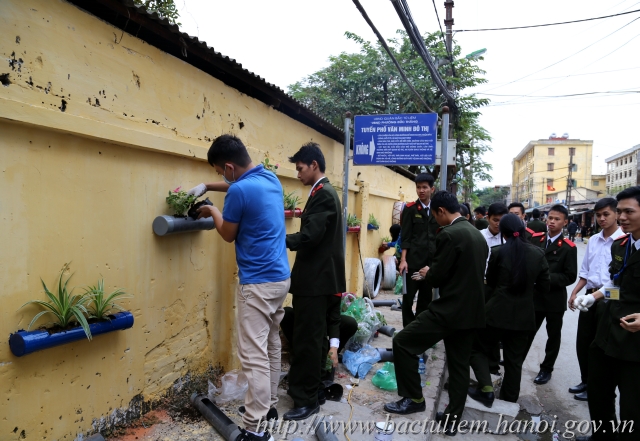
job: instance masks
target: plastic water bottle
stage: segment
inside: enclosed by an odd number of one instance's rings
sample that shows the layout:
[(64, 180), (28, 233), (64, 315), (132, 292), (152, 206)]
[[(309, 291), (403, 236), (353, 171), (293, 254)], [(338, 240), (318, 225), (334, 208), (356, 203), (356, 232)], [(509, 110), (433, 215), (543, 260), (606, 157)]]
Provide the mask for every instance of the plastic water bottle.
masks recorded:
[(420, 383), (421, 387), (425, 387), (426, 383), (426, 366), (422, 357), (419, 360), (419, 367), (418, 371), (420, 376)]

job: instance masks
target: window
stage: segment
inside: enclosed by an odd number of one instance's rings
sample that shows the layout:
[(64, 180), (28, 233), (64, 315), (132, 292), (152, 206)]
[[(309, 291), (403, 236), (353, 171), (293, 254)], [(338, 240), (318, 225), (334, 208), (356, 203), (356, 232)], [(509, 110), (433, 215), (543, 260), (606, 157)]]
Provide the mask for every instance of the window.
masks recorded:
[(577, 172), (578, 168), (578, 165), (577, 164), (573, 164), (572, 166), (572, 170), (573, 172)]
[(547, 171), (554, 171), (554, 163), (548, 163), (547, 166)]
[(627, 176), (627, 172), (625, 170), (624, 174), (624, 178), (628, 177)]
[(570, 156), (574, 156), (575, 154), (575, 149), (574, 147), (570, 147), (569, 150), (569, 152)]
[(546, 182), (547, 187), (553, 188), (554, 180), (552, 179), (547, 179)]
[(625, 164), (627, 164), (627, 158), (625, 158), (624, 163)]
[(555, 150), (555, 148), (551, 147), (549, 147), (548, 150), (548, 155), (550, 156), (554, 156)]
[(600, 184), (599, 185), (599, 180), (593, 180), (593, 186), (596, 187), (594, 186), (599, 186)]

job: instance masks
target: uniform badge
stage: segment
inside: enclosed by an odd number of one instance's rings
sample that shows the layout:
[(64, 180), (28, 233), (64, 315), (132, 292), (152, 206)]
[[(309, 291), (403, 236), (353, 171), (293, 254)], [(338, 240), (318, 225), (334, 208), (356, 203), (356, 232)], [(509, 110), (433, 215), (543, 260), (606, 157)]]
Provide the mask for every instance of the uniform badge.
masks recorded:
[(617, 255), (615, 256), (614, 256), (616, 260), (621, 262), (623, 261), (623, 257), (618, 255)]

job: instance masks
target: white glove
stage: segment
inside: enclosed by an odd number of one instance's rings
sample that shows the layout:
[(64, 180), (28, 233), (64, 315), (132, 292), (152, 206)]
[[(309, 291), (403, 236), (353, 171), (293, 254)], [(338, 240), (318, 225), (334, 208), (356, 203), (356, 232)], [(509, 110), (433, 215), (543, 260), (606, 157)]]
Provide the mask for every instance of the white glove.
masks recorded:
[(207, 191), (206, 185), (203, 183), (201, 183), (187, 192), (188, 195), (194, 195), (197, 197), (199, 197), (206, 193)]
[(577, 296), (575, 300), (574, 301), (574, 307), (575, 307), (581, 311), (586, 312), (595, 302), (595, 298), (592, 294), (589, 294), (585, 295)]
[(412, 281), (413, 280), (419, 281), (424, 279), (424, 278), (419, 272), (415, 272), (411, 277)]

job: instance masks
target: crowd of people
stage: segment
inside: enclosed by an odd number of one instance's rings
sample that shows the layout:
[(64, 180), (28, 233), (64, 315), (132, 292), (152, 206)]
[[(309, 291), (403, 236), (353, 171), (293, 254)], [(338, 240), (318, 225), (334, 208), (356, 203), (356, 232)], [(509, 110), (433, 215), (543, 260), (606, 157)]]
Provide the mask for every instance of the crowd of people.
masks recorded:
[[(633, 432), (612, 433), (607, 423), (616, 421), (616, 386), (620, 394), (620, 419), (632, 423), (640, 420), (640, 382), (636, 381), (640, 360), (640, 255), (633, 255), (640, 243), (640, 187), (628, 188), (613, 198), (600, 199), (594, 210), (601, 231), (589, 240), (579, 273), (574, 238), (579, 226), (569, 228), (570, 239), (563, 236), (570, 217), (564, 205), (552, 205), (543, 222), (537, 209), (526, 224), (524, 206), (517, 202), (475, 208), (459, 203), (455, 194), (435, 190), (433, 175), (422, 173), (415, 177), (417, 200), (406, 204), (399, 223), (390, 230), (397, 252), (399, 273), (407, 275), (402, 311), (403, 329), (392, 339), (399, 400), (385, 405), (385, 411), (402, 415), (426, 410), (418, 369), (418, 357), (440, 340), (444, 341), (449, 375), (449, 404), (437, 417), (447, 435), (456, 435), (467, 395), (491, 408), (496, 397), (490, 375), (505, 367), (500, 399), (515, 402), (519, 397), (522, 366), (538, 330), (546, 321), (547, 337), (545, 357), (534, 383), (549, 383), (559, 351), (565, 310), (580, 310), (576, 348), (581, 381), (569, 390), (579, 400), (587, 400), (592, 419), (597, 422), (590, 440), (634, 440)], [(303, 420), (318, 412), (325, 399), (322, 382), (328, 359), (334, 368), (338, 363), (338, 354), (358, 326), (352, 318), (340, 315), (340, 302), (346, 286), (342, 209), (338, 196), (325, 174), (325, 160), (318, 143), (305, 144), (288, 160), (295, 165), (299, 180), (310, 189), (298, 232), (287, 235), (282, 212), (283, 192), (276, 175), (253, 163), (240, 138), (225, 134), (212, 142), (207, 159), (224, 181), (198, 185), (188, 192), (199, 197), (209, 190), (226, 192), (223, 210), (205, 205), (198, 210), (201, 217), (213, 217), (216, 230), (225, 241), (235, 243), (239, 282), (236, 294), (237, 312), (238, 355), (249, 385), (242, 412), (244, 428), (236, 441), (273, 441), (273, 436), (258, 423), (277, 418), (277, 388), (281, 372), (279, 328), (290, 342), (291, 362), (288, 391), (294, 406), (283, 415), (284, 420)], [(282, 308), (286, 293), (292, 293), (292, 308)], [(297, 251), (293, 267), (290, 271), (287, 250)], [(470, 367), (478, 380), (477, 387), (469, 388)], [(579, 281), (567, 301), (567, 289), (578, 277)]]

